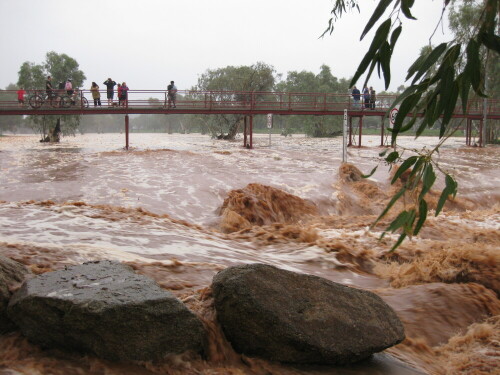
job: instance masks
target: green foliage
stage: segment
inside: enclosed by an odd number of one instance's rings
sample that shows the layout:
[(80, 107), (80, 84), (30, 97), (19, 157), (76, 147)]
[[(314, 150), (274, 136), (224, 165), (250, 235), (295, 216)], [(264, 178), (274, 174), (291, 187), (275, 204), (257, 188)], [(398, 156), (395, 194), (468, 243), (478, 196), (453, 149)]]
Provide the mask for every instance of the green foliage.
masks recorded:
[[(196, 91), (212, 91), (213, 99), (222, 100), (227, 99), (240, 101), (243, 104), (250, 101), (250, 99), (258, 101), (263, 99), (259, 92), (272, 91), (276, 80), (275, 69), (271, 66), (261, 62), (248, 66), (228, 66), (224, 68), (214, 69), (209, 69), (199, 77), (197, 85), (192, 90), (190, 100), (206, 100), (210, 101), (212, 98), (197, 98)], [(205, 116), (199, 120), (204, 126), (208, 128), (213, 137), (228, 139), (234, 139), (243, 120), (243, 115), (210, 115), (209, 117)], [(248, 98), (247, 95), (243, 95), (239, 92), (255, 92), (252, 98)]]
[[(84, 73), (79, 69), (79, 65), (76, 60), (65, 54), (59, 54), (52, 51), (47, 53), (45, 61), (41, 64), (37, 64), (30, 62), (23, 62), (18, 73), (18, 80), (17, 85), (24, 88), (29, 92), (33, 90), (44, 90), (46, 80), (48, 75), (52, 76), (52, 84), (55, 89), (59, 82), (65, 82), (68, 78), (72, 79), (73, 87), (76, 88), (83, 86), (83, 82), (86, 78)], [(28, 121), (34, 130), (40, 133), (44, 139), (48, 131), (55, 126), (57, 119), (61, 118), (61, 130), (63, 135), (74, 135), (80, 124), (81, 116), (77, 115), (65, 115), (61, 116), (29, 116)]]
[[(339, 79), (332, 74), (330, 66), (322, 65), (318, 74), (306, 71), (294, 71), (288, 72), (286, 79), (280, 82), (276, 86), (276, 91), (286, 93), (295, 93), (299, 92), (306, 93), (332, 93), (347, 92), (350, 83), (345, 79)], [(313, 137), (326, 137), (338, 134), (341, 130), (342, 123), (342, 119), (338, 117), (328, 116), (299, 116), (294, 115), (286, 117), (283, 121), (284, 133), (287, 134), (293, 129)], [(296, 101), (305, 100), (310, 100), (308, 97), (300, 98), (295, 97)]]
[(46, 77), (46, 73), (43, 66), (30, 62), (24, 62), (21, 66), (18, 75), (19, 78), (17, 84), (18, 87), (21, 87), (28, 91), (29, 90), (41, 89), (44, 88)]
[[(445, 185), (436, 208), (436, 215), (439, 214), (449, 196), (455, 196), (457, 189), (457, 182), (449, 174), (441, 170), (432, 157), (442, 144), (457, 128), (453, 126), (452, 115), (456, 107), (460, 104), (464, 113), (471, 93), (478, 97), (484, 97), (488, 92), (485, 88), (485, 72), (498, 70), (498, 55), (500, 51), (500, 38), (495, 33), (497, 29), (499, 6), (498, 0), (486, 0), (480, 3), (469, 0), (445, 0), (444, 7), (451, 4), (450, 23), (457, 38), (437, 46), (422, 49), (420, 55), (408, 69), (406, 80), (412, 82), (397, 98), (393, 106), (399, 105), (399, 111), (392, 129), (391, 145), (395, 148), (383, 160), (391, 166), (401, 163), (391, 183), (402, 182), (402, 187), (392, 198), (375, 223), (385, 216), (397, 201), (411, 199), (413, 205), (407, 210), (406, 206), (387, 227), (386, 231), (397, 232), (401, 234), (393, 248), (394, 250), (406, 237), (418, 234), (425, 222), (428, 212), (428, 206), (425, 198), (437, 180), (435, 167), (444, 175)], [(350, 85), (354, 85), (362, 75), (366, 75), (365, 84), (377, 66), (378, 76), (383, 75), (387, 89), (391, 80), (390, 67), (391, 57), (403, 28), (403, 19), (415, 20), (411, 12), (415, 0), (379, 0), (378, 4), (361, 35), (361, 40), (369, 33), (371, 29), (377, 27), (370, 46), (360, 63)], [(417, 125), (416, 137), (420, 136), (425, 129), (434, 127), (439, 122), (439, 144), (432, 150), (412, 150), (417, 154), (403, 159), (397, 144), (397, 135), (412, 130)], [(349, 8), (359, 8), (358, 1), (336, 0), (326, 32), (332, 32), (334, 22)], [(423, 113), (423, 119), (417, 124), (417, 117), (406, 118), (413, 113)]]
[[(399, 232), (400, 236), (392, 248), (392, 250), (396, 249), (406, 237), (411, 237), (419, 233), (426, 220), (429, 210), (425, 197), (430, 192), (436, 181), (437, 177), (435, 173), (434, 166), (439, 167), (432, 159), (429, 153), (421, 153), (403, 159), (398, 151), (393, 151), (384, 158), (385, 162), (392, 167), (399, 166), (393, 176), (391, 184), (400, 182), (402, 186), (392, 198), (388, 204), (373, 224), (372, 228), (387, 214), (397, 201), (403, 199), (405, 203), (405, 207), (410, 207), (409, 209), (405, 209), (396, 216), (382, 234), (381, 239), (385, 236), (386, 232)], [(452, 176), (444, 172), (446, 186), (442, 192), (435, 211), (436, 216), (439, 214), (449, 196), (455, 197), (458, 185)], [(375, 168), (369, 176), (362, 177), (368, 177), (375, 172)], [(380, 156), (386, 156), (384, 151)]]

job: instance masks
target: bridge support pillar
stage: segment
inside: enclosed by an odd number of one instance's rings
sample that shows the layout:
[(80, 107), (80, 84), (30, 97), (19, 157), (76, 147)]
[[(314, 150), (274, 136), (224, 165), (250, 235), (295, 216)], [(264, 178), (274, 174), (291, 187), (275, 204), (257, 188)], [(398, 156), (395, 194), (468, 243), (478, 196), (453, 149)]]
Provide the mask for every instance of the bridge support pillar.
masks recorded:
[(129, 148), (129, 117), (127, 113), (125, 116), (125, 144), (126, 142), (125, 149), (128, 150)]
[(347, 145), (348, 147), (352, 146), (352, 118), (350, 115), (349, 120), (349, 136), (348, 145)]
[(363, 117), (361, 115), (359, 123), (359, 139), (358, 148), (362, 147), (361, 146), (362, 134), (363, 121)]
[(384, 144), (384, 133), (385, 129), (384, 124), (384, 116), (381, 116), (381, 144), (380, 144), (383, 148)]
[(244, 129), (243, 133), (244, 137), (243, 143), (243, 147), (246, 147), (247, 139), (247, 116), (244, 116)]
[(244, 117), (244, 147), (247, 148), (252, 149), (253, 147), (253, 115), (249, 115)]
[(480, 119), (479, 122), (479, 147), (484, 147), (483, 127), (483, 119)]
[(469, 118), (467, 118), (465, 132), (466, 142), (466, 146), (470, 146), (471, 144), (471, 119)]

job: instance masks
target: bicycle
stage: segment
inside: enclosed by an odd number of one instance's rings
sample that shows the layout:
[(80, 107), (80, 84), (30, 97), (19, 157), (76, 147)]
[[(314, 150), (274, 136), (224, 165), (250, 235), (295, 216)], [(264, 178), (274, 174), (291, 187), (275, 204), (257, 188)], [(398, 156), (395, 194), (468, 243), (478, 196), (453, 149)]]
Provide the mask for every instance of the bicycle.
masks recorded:
[(68, 108), (72, 106), (76, 106), (84, 108), (88, 108), (89, 104), (88, 99), (83, 96), (83, 95), (84, 94), (80, 95), (79, 91), (75, 90), (75, 91), (71, 96), (66, 94), (61, 96), (61, 106), (64, 108)]
[(37, 109), (41, 107), (49, 100), (51, 107), (56, 108), (61, 106), (62, 97), (56, 93), (52, 93), (50, 99), (49, 96), (46, 92), (39, 91), (41, 92), (36, 92), (32, 94), (28, 97), (28, 103), (32, 109)]

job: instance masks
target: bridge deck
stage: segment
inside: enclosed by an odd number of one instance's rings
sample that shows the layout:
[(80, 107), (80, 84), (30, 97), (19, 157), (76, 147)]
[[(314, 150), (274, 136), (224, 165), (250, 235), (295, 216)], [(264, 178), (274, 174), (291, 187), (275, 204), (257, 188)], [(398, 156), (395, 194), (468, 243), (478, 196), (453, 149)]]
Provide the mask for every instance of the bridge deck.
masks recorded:
[[(169, 108), (166, 90), (129, 90), (128, 99), (120, 107), (116, 95), (113, 106), (109, 106), (105, 91), (101, 91), (101, 100), (102, 106), (95, 108), (90, 91), (86, 90), (79, 91), (75, 105), (71, 105), (66, 108), (62, 108), (57, 101), (50, 102), (46, 101), (37, 108), (29, 105), (30, 96), (38, 93), (43, 95), (44, 91), (29, 91), (26, 97), (24, 105), (19, 105), (15, 91), (1, 90), (0, 95), (0, 115), (52, 115), (75, 114), (83, 115), (110, 114), (226, 114), (259, 115), (271, 113), (278, 115), (343, 115), (344, 109), (348, 109), (350, 116), (384, 116), (391, 107), (396, 97), (392, 95), (378, 95), (373, 108), (366, 108), (362, 98), (359, 103), (355, 103), (350, 94), (318, 93), (247, 92), (227, 91), (178, 91), (177, 95), (176, 108)], [(470, 100), (468, 105), (466, 114), (462, 112), (461, 106), (457, 106), (453, 117), (470, 118), (484, 118), (484, 100)], [(486, 118), (500, 119), (500, 100), (489, 99), (486, 103)], [(87, 98), (89, 105), (87, 108), (82, 98)]]

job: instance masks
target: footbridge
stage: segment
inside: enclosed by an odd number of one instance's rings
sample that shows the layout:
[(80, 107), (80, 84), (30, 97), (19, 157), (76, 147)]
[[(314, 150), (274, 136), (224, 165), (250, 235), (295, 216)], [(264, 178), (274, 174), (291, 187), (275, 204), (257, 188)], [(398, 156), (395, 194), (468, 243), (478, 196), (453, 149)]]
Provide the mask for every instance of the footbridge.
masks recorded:
[[(390, 117), (389, 112), (396, 97), (395, 95), (377, 95), (376, 100), (364, 103), (362, 95), (360, 101), (355, 101), (350, 93), (341, 94), (335, 93), (262, 92), (222, 91), (206, 91), (178, 90), (174, 98), (169, 96), (166, 90), (129, 90), (125, 100), (118, 100), (115, 93), (113, 100), (108, 100), (106, 90), (100, 92), (101, 105), (95, 103), (89, 90), (79, 90), (70, 98), (65, 91), (59, 92), (55, 89), (52, 98), (47, 98), (45, 91), (29, 90), (24, 97), (24, 102), (20, 102), (16, 91), (0, 90), (0, 115), (88, 115), (121, 114), (125, 116), (126, 149), (128, 146), (129, 114), (198, 114), (202, 115), (225, 114), (244, 115), (244, 147), (252, 148), (253, 116), (270, 114), (280, 115), (343, 116), (347, 109), (349, 128), (348, 145), (361, 147), (364, 117), (377, 115), (381, 120), (381, 146), (386, 145), (388, 141), (384, 121), (389, 125)], [(467, 110), (464, 114), (461, 105), (456, 108), (452, 117), (465, 119), (466, 144), (471, 145), (473, 127), (478, 131), (479, 145), (483, 145), (482, 134), (483, 121), (487, 119), (500, 120), (500, 101), (495, 99), (481, 100), (468, 101)], [(409, 116), (422, 116), (422, 113), (410, 113)], [(353, 124), (353, 119), (358, 119), (357, 124)]]

